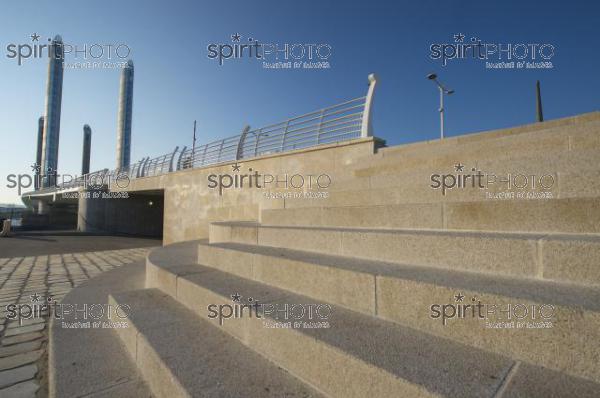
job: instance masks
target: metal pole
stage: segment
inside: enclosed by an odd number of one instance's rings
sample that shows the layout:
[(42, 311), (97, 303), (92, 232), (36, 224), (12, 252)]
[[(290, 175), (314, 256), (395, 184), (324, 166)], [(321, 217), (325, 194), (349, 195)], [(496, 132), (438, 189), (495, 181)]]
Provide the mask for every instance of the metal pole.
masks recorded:
[(191, 163), (193, 167), (195, 153), (196, 137), (196, 120), (194, 120), (193, 135), (193, 143), (192, 150)]
[(444, 91), (441, 86), (440, 88), (439, 86), (440, 98), (440, 106), (439, 110), (440, 114), (440, 134), (442, 140), (444, 137), (444, 107), (443, 103)]
[(448, 89), (442, 84), (437, 80), (437, 75), (434, 73), (429, 73), (426, 77), (434, 82), (438, 87), (440, 95), (440, 104), (439, 108), (440, 118), (440, 139), (444, 139), (444, 111), (445, 113), (444, 104), (444, 95), (449, 95), (454, 93), (454, 90)]
[(543, 120), (542, 104), (541, 99), (540, 84), (539, 80), (537, 81), (536, 82), (536, 114), (537, 122), (542, 122)]

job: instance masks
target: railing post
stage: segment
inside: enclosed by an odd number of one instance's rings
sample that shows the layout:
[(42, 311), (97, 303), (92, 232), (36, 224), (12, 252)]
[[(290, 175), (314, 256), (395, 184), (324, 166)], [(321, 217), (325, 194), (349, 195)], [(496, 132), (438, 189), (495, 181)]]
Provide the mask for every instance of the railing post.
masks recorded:
[(373, 73), (368, 76), (369, 83), (369, 87), (367, 95), (365, 101), (365, 105), (362, 117), (361, 136), (362, 138), (371, 137), (372, 135), (372, 105), (376, 83), (377, 83), (377, 76)]
[(145, 169), (147, 161), (151, 158), (147, 157), (141, 162), (141, 163), (140, 167), (138, 171), (138, 177), (144, 177)]
[(150, 157), (147, 157), (146, 162), (145, 160), (144, 165), (142, 173), (142, 177), (143, 177), (147, 176), (149, 168), (152, 162)]
[(259, 140), (261, 136), (262, 132), (262, 128), (258, 130), (258, 134), (255, 134), (255, 143), (254, 156), (256, 157), (258, 153)]
[(203, 166), (205, 164), (205, 160), (208, 147), (208, 144), (206, 144), (205, 143), (204, 148), (202, 159), (201, 165)]
[(107, 178), (106, 178), (109, 172), (109, 170), (110, 169), (106, 168), (102, 170), (102, 184), (103, 186), (106, 182)]
[(236, 155), (236, 160), (238, 160), (242, 158), (243, 152), (243, 148), (245, 141), (247, 135), (250, 130), (250, 126), (246, 125), (243, 130), (240, 136), (240, 141), (239, 139)]
[(177, 164), (176, 166), (176, 170), (180, 170), (181, 168), (181, 162), (184, 154), (187, 148), (187, 146), (184, 146), (178, 158)]
[(320, 142), (320, 138), (322, 131), (322, 127), (324, 115), (325, 109), (322, 109), (320, 114), (319, 125), (317, 135), (317, 146)]
[(176, 154), (178, 150), (178, 146), (176, 146), (176, 148), (174, 150), (169, 163), (169, 170), (167, 171), (172, 172), (173, 170), (173, 162)]
[(283, 152), (285, 147), (285, 142), (290, 120), (288, 119), (286, 123), (286, 125), (283, 134), (281, 146), (281, 152)]
[(217, 159), (217, 163), (220, 162), (223, 148), (224, 144), (224, 140), (226, 139), (222, 139), (220, 144), (219, 151)]

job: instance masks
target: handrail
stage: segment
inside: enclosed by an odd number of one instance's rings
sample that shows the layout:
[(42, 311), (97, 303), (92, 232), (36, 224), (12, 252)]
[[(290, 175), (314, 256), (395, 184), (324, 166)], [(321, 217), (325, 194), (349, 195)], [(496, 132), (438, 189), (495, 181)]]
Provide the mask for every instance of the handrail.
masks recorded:
[(53, 187), (42, 188), (25, 194), (49, 192), (88, 185), (89, 181), (101, 177), (104, 184), (114, 179), (127, 177), (131, 179), (160, 175), (184, 169), (200, 167), (259, 156), (266, 153), (275, 153), (372, 136), (372, 108), (377, 77), (371, 73), (368, 77), (368, 88), (367, 95), (349, 100), (276, 123), (252, 130), (247, 125), (240, 134), (191, 148), (184, 146), (180, 151), (178, 146), (173, 151), (154, 158), (146, 157), (130, 166), (120, 169), (112, 170), (104, 169), (81, 176), (72, 181)]

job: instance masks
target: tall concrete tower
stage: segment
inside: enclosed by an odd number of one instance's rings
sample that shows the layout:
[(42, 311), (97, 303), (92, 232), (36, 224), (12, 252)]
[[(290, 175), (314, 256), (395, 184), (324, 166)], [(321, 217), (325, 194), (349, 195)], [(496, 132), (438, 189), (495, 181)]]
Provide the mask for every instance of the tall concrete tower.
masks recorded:
[(81, 174), (84, 175), (90, 173), (90, 164), (91, 142), (91, 133), (92, 135), (91, 129), (89, 125), (85, 124), (83, 127), (83, 139), (82, 162), (82, 169)]
[(61, 36), (57, 34), (52, 41), (48, 49), (49, 53), (49, 59), (47, 81), (44, 124), (43, 135), (42, 155), (41, 162), (42, 168), (41, 172), (46, 176), (43, 180), (42, 186), (47, 187), (55, 184), (57, 171), (61, 110), (63, 79), (63, 72), (64, 48)]
[(120, 85), (120, 93), (118, 115), (117, 137), (116, 160), (116, 165), (117, 169), (126, 168), (130, 165), (131, 135), (133, 98), (134, 66), (132, 60), (128, 60), (127, 65), (121, 70)]
[(36, 160), (35, 164), (39, 167), (35, 170), (35, 176), (34, 187), (37, 191), (40, 187), (40, 176), (42, 160), (43, 137), (44, 127), (44, 116), (41, 116), (38, 120), (37, 148), (36, 155)]

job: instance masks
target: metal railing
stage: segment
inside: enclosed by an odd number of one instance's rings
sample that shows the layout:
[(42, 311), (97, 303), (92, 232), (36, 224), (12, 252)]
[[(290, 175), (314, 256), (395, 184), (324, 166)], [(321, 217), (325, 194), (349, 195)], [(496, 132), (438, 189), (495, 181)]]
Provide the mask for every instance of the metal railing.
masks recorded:
[[(194, 149), (176, 147), (174, 151), (154, 158), (147, 157), (126, 168), (113, 170), (104, 169), (87, 174), (67, 183), (61, 184), (58, 189), (65, 189), (85, 186), (98, 186), (101, 181), (115, 180), (126, 176), (130, 179), (160, 175), (179, 170), (200, 167), (288, 151), (372, 136), (371, 110), (377, 78), (372, 74), (368, 76), (369, 84), (367, 95), (350, 100), (312, 112), (253, 130), (247, 125), (240, 134), (198, 146)], [(53, 192), (57, 187), (39, 189), (36, 193)]]

